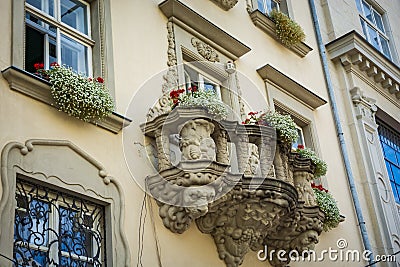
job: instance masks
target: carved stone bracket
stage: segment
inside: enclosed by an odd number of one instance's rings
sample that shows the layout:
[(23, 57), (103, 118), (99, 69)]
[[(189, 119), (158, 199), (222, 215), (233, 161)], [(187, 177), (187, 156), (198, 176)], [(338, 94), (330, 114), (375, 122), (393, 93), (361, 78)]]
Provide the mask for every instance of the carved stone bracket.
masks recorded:
[(376, 100), (369, 97), (365, 96), (363, 92), (360, 88), (356, 87), (352, 88), (350, 92), (354, 106), (355, 106), (356, 115), (357, 119), (363, 119), (374, 125), (376, 124), (375, 121), (375, 114), (377, 111)]
[[(184, 233), (194, 220), (200, 231), (213, 236), (220, 258), (229, 266), (239, 266), (248, 251), (258, 251), (268, 244), (268, 248), (303, 251), (315, 245), (322, 230), (323, 215), (316, 204), (314, 193), (310, 183), (313, 178), (315, 167), (311, 160), (302, 158), (295, 152), (291, 152), (291, 145), (276, 139), (276, 130), (270, 127), (255, 125), (242, 125), (235, 121), (217, 121), (202, 108), (186, 108), (176, 107), (172, 112), (157, 117), (141, 126), (142, 131), (156, 143), (159, 162), (157, 174), (146, 177), (146, 184), (151, 194), (157, 201), (160, 216), (166, 228), (175, 233)], [(171, 163), (171, 146), (178, 146), (181, 160), (175, 163)], [(270, 258), (270, 263), (274, 266), (284, 266), (285, 262)], [(233, 158), (233, 145), (236, 149), (236, 158)], [(236, 170), (232, 165), (237, 162)]]
[(226, 11), (227, 11), (235, 6), (238, 2), (238, 0), (210, 0), (213, 2)]

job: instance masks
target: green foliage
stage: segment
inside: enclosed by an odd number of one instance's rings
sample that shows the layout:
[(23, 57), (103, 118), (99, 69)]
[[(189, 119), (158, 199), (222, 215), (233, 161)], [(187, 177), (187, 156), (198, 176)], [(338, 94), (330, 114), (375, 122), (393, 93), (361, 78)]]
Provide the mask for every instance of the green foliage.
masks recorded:
[(250, 116), (241, 124), (254, 124), (274, 127), (276, 130), (278, 135), (283, 142), (288, 143), (292, 143), (298, 139), (298, 134), (295, 122), (293, 120), (290, 115), (284, 115), (278, 112), (268, 111), (262, 113), (256, 112), (250, 112), (248, 115)]
[(325, 215), (325, 218), (323, 223), (323, 227), (324, 231), (329, 231), (329, 230), (337, 227), (340, 221), (340, 213), (339, 209), (335, 200), (330, 193), (327, 192), (327, 190), (321, 190), (317, 188), (313, 188), (314, 191), (317, 203), (321, 210)]
[(92, 79), (84, 76), (75, 72), (71, 68), (55, 64), (48, 70), (43, 71), (48, 78), (52, 85), (51, 89), (53, 98), (54, 98), (59, 110), (84, 121), (91, 121), (104, 119), (106, 117), (114, 111), (114, 102), (108, 91), (104, 86), (102, 78)]
[(291, 19), (285, 14), (274, 9), (270, 13), (271, 19), (275, 22), (276, 26), (276, 33), (281, 42), (286, 46), (290, 47), (304, 41), (305, 39), (305, 34), (303, 30), (300, 25)]
[(327, 171), (327, 165), (325, 161), (321, 159), (316, 155), (314, 151), (308, 148), (301, 148), (303, 149), (298, 148), (296, 151), (298, 152), (301, 157), (310, 159), (316, 166), (314, 177), (317, 178), (325, 175)]

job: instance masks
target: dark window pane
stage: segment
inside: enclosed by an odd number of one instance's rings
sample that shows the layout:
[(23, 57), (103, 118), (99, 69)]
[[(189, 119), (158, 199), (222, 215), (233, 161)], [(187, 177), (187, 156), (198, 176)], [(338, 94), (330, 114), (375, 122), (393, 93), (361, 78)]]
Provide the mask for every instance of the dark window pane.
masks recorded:
[(54, 16), (54, 1), (52, 0), (26, 0), (26, 4), (27, 3), (44, 12), (49, 15)]
[(35, 73), (36, 71), (34, 67), (35, 62), (36, 63), (44, 63), (44, 35), (38, 31), (28, 26), (26, 28), (26, 35), (25, 58), (25, 68), (28, 72)]
[(61, 21), (81, 32), (85, 34), (88, 34), (87, 16), (87, 6), (76, 0), (61, 0)]
[(367, 37), (367, 35), (366, 24), (364, 20), (360, 18), (361, 23), (364, 36), (365, 36), (366, 39)]

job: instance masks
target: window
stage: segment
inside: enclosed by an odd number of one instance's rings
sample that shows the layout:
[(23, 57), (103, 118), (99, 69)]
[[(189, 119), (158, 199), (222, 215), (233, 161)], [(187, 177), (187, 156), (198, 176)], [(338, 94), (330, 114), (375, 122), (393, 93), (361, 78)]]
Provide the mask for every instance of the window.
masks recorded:
[(386, 33), (385, 27), (383, 21), (382, 14), (377, 11), (373, 6), (363, 0), (356, 0), (357, 7), (360, 14), (360, 19), (364, 35), (368, 42), (385, 55), (388, 59), (392, 60), (389, 44), (389, 39)]
[(305, 145), (303, 129), (297, 125), (298, 138), (294, 143), (293, 141), (292, 148), (297, 149), (298, 147), (298, 145), (303, 145), (305, 148)]
[(67, 267), (71, 266), (105, 266), (105, 253), (104, 216), (104, 207), (86, 200), (85, 200), (41, 186), (27, 182), (17, 178), (15, 198), (16, 202), (14, 232), (14, 246), (13, 253), (14, 261), (20, 266), (63, 266)]
[(280, 5), (279, 1), (275, 0), (257, 0), (257, 5), (259, 10), (264, 13), (267, 14), (268, 14), (274, 9), (280, 11)]
[(50, 63), (54, 62), (67, 65), (71, 67), (76, 71), (86, 75), (90, 75), (92, 71), (90, 62), (91, 58), (91, 49), (95, 42), (91, 40), (89, 5), (83, 1), (77, 0), (26, 0), (25, 7), (25, 69), (30, 72), (35, 72), (33, 65), (38, 62), (44, 63), (45, 68), (49, 68)]
[(212, 91), (214, 93), (221, 99), (221, 88), (218, 81), (212, 77), (201, 71), (192, 64), (188, 63), (184, 63), (184, 70), (185, 86), (187, 91), (190, 88), (197, 88), (200, 90), (208, 91)]
[(381, 121), (377, 120), (379, 125), (378, 130), (384, 156), (386, 167), (391, 185), (394, 196), (397, 203), (400, 204), (400, 133), (396, 131)]

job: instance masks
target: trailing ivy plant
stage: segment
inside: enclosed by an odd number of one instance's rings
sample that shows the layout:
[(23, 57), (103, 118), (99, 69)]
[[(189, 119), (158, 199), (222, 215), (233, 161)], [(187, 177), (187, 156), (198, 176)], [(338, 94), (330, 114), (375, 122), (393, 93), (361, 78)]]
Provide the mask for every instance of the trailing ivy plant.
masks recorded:
[(249, 117), (241, 124), (254, 124), (274, 127), (276, 130), (280, 140), (286, 143), (291, 143), (295, 142), (298, 138), (298, 133), (295, 122), (293, 120), (290, 115), (284, 115), (276, 111), (267, 111), (265, 112), (252, 112), (248, 113)]
[(52, 63), (49, 70), (41, 69), (42, 65), (34, 66), (37, 68), (37, 72), (41, 77), (49, 80), (52, 85), (51, 88), (51, 92), (59, 110), (84, 121), (92, 121), (104, 119), (106, 117), (111, 114), (114, 109), (114, 102), (109, 92), (104, 85), (104, 80), (100, 77), (94, 79), (86, 77), (73, 71), (71, 67), (61, 66), (56, 63)]
[(298, 147), (296, 151), (301, 157), (310, 159), (316, 166), (315, 172), (314, 173), (314, 177), (317, 178), (325, 175), (327, 171), (327, 165), (325, 161), (318, 157), (314, 151), (308, 148), (304, 148), (304, 146), (302, 145), (298, 145)]
[(328, 231), (338, 226), (340, 221), (340, 212), (336, 201), (333, 197), (328, 191), (328, 190), (322, 187), (322, 185), (318, 185), (318, 186), (313, 183), (312, 185), (316, 199), (317, 202), (319, 207), (324, 214), (325, 218), (323, 223), (323, 227), (324, 231)]
[(270, 13), (270, 18), (275, 22), (276, 26), (276, 33), (278, 37), (283, 44), (288, 47), (292, 47), (292, 46), (304, 41), (305, 39), (305, 34), (303, 30), (300, 25), (291, 19), (285, 14), (274, 9)]
[(224, 103), (220, 101), (217, 95), (212, 91), (198, 90), (196, 86), (193, 88), (188, 88), (187, 91), (183, 89), (178, 89), (170, 91), (170, 98), (172, 101), (172, 108), (177, 106), (186, 107), (202, 107), (206, 109), (209, 113), (213, 115), (218, 119), (226, 119), (228, 115), (228, 111)]

